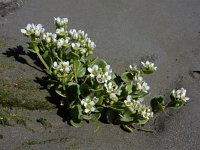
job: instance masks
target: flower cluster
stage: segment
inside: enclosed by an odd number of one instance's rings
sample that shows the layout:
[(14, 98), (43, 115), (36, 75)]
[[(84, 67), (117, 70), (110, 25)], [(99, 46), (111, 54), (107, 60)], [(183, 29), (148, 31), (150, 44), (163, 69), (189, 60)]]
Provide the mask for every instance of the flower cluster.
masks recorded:
[(88, 38), (88, 34), (81, 30), (76, 31), (76, 29), (72, 29), (70, 30), (69, 31), (69, 35), (72, 40), (73, 40), (73, 44), (72, 42), (71, 46), (74, 51), (79, 51), (80, 53), (81, 54), (87, 56), (90, 54), (92, 54), (92, 50), (96, 47), (95, 43), (93, 41), (92, 42), (90, 38)]
[(154, 63), (147, 61), (145, 62), (141, 62), (144, 68), (143, 67), (143, 71), (148, 72), (153, 72), (158, 69), (157, 68), (157, 67), (154, 66)]
[(118, 100), (118, 96), (120, 96), (122, 91), (118, 86), (117, 84), (113, 82), (108, 82), (110, 83), (105, 83), (104, 85), (108, 94), (109, 94), (109, 98), (112, 100), (110, 102), (108, 98), (107, 101), (107, 103), (111, 102), (109, 103), (112, 104)]
[(137, 89), (138, 91), (148, 93), (148, 91), (150, 88), (146, 82), (144, 81), (142, 75), (141, 77), (141, 73), (137, 68), (137, 66), (132, 67), (131, 64), (129, 67), (133, 76), (134, 83), (136, 87), (136, 91)]
[(150, 108), (140, 103), (143, 102), (139, 99), (133, 99), (131, 95), (128, 95), (126, 99), (127, 100), (124, 100), (125, 105), (128, 107), (133, 114), (137, 113), (143, 117), (143, 118), (148, 119), (151, 117), (153, 117), (153, 113), (150, 109)]
[(69, 74), (72, 69), (73, 64), (72, 66), (72, 64), (70, 65), (69, 61), (64, 62), (66, 61), (60, 61), (62, 62), (57, 63), (59, 62), (54, 62), (53, 65), (54, 70), (55, 68), (56, 74), (62, 75), (67, 74)]
[(105, 83), (109, 82), (112, 78), (112, 68), (111, 70), (110, 65), (106, 65), (104, 69), (103, 67), (103, 69), (98, 66), (99, 65), (95, 65), (91, 67), (88, 67), (88, 70), (90, 74), (91, 79), (92, 78), (96, 78), (97, 82), (100, 83)]
[(99, 98), (95, 97), (91, 98), (92, 97), (88, 96), (86, 98), (81, 100), (81, 104), (84, 108), (84, 113), (88, 114), (89, 113), (97, 111), (96, 106), (95, 108), (95, 104), (99, 101)]
[(183, 101), (186, 102), (190, 99), (187, 97), (186, 96), (186, 89), (182, 88), (178, 90), (173, 90), (171, 94), (175, 99), (175, 100), (179, 101)]
[(45, 30), (41, 24), (36, 25), (32, 24), (28, 24), (25, 29), (21, 29), (21, 31), (24, 35), (28, 36), (32, 36), (39, 37), (43, 34)]
[(37, 39), (36, 40), (40, 38), (50, 45), (52, 45), (59, 50), (59, 49), (63, 49), (63, 48), (67, 50), (70, 49), (77, 54), (81, 56), (87, 56), (93, 53), (93, 51), (96, 46), (94, 42), (88, 37), (88, 34), (81, 30), (70, 29), (69, 31), (67, 30), (68, 20), (67, 18), (62, 18), (58, 17), (53, 19), (56, 26), (56, 32), (54, 33), (49, 33), (51, 32), (44, 33), (45, 30), (41, 24), (36, 25), (32, 24), (28, 24), (26, 28), (21, 30), (22, 33), (27, 36), (31, 36), (33, 40)]
[(56, 43), (57, 41), (56, 37), (57, 39), (57, 34), (53, 34), (48, 32), (43, 34), (43, 38), (46, 42), (47, 43)]
[(66, 27), (68, 23), (68, 18), (66, 18), (54, 17), (54, 22), (57, 28), (64, 27)]

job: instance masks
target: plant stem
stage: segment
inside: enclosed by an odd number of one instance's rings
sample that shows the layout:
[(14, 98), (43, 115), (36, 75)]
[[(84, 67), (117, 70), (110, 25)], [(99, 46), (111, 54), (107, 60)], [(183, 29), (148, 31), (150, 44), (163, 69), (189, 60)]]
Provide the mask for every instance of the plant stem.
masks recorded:
[(50, 71), (49, 68), (49, 67), (46, 63), (43, 58), (38, 51), (37, 54), (40, 60), (48, 71)]

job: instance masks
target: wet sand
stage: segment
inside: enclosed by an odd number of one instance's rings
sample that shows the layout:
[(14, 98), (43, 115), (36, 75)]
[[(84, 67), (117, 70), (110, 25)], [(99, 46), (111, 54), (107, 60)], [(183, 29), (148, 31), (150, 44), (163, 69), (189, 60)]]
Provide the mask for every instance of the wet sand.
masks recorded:
[[(158, 71), (145, 79), (151, 87), (151, 97), (158, 95), (165, 95), (166, 99), (173, 88), (178, 88), (183, 87), (187, 89), (187, 94), (191, 100), (184, 107), (177, 111), (173, 110), (169, 111), (170, 116), (159, 115), (155, 119), (148, 124), (156, 131), (153, 133), (148, 133), (135, 130), (133, 133), (126, 133), (117, 126), (106, 124), (99, 122), (100, 126), (100, 130), (95, 133), (95, 124), (90, 124), (84, 123), (83, 127), (79, 129), (74, 128), (63, 122), (56, 109), (52, 109), (49, 111), (37, 111), (23, 110), (19, 109), (18, 112), (34, 120), (27, 124), (33, 128), (35, 132), (30, 131), (21, 126), (9, 127), (0, 126), (0, 132), (1, 136), (0, 143), (2, 150), (13, 149), (31, 149), (38, 150), (42, 149), (55, 150), (66, 149), (95, 150), (141, 150), (145, 149), (150, 150), (197, 150), (200, 146), (200, 111), (199, 107), (200, 103), (200, 73), (200, 0), (176, 0), (172, 1), (168, 0), (163, 1), (157, 0), (153, 0), (149, 1), (145, 0), (72, 0), (26, 0), (21, 8), (0, 18), (0, 63), (13, 63), (15, 70), (8, 69), (4, 71), (0, 72), (1, 77), (20, 78), (34, 80), (36, 76), (40, 76), (45, 75), (33, 67), (39, 68), (27, 55), (21, 55), (22, 58), (26, 59), (29, 65), (20, 61), (14, 57), (8, 57), (4, 54), (10, 48), (14, 48), (20, 45), (26, 50), (25, 42), (28, 40), (20, 34), (20, 29), (24, 27), (29, 23), (41, 23), (48, 31), (53, 31), (53, 17), (68, 17), (69, 21), (69, 27), (79, 29), (85, 30), (95, 42), (97, 46), (94, 55), (105, 59), (112, 66), (113, 70), (119, 74), (123, 72), (131, 64), (138, 63), (142, 60), (152, 60), (158, 67)], [(41, 117), (45, 118), (52, 124), (52, 128), (45, 130), (36, 120)]]

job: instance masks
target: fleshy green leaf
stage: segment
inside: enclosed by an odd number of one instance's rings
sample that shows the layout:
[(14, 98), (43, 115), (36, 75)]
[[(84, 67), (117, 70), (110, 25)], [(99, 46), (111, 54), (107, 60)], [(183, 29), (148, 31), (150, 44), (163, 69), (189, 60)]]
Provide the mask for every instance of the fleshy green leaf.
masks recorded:
[(160, 112), (164, 112), (165, 107), (163, 97), (159, 96), (161, 97), (156, 97), (151, 100), (151, 104), (152, 110), (154, 113)]
[(85, 83), (83, 84), (81, 84), (80, 87), (80, 94), (84, 97), (85, 97), (90, 94), (89, 86)]
[(67, 59), (69, 59), (72, 60), (70, 59), (75, 60), (79, 60), (80, 59), (79, 55), (78, 55), (75, 53), (71, 51), (71, 53), (70, 51), (67, 55)]
[(125, 89), (128, 94), (131, 94), (132, 92), (132, 85), (128, 84), (129, 85), (126, 85)]
[(76, 78), (80, 78), (84, 76), (86, 72), (86, 69), (83, 65), (79, 60), (75, 60), (73, 64), (73, 71), (75, 75)]
[(121, 128), (128, 132), (133, 132), (133, 128), (132, 130), (128, 125), (124, 125), (120, 126), (123, 127)]
[(95, 59), (87, 65), (90, 66), (97, 65), (101, 68), (105, 68), (106, 64), (107, 65), (106, 61), (102, 59), (97, 58)]
[(107, 112), (107, 116), (106, 116), (108, 123), (114, 123), (118, 115), (117, 111), (115, 111), (111, 109), (110, 108)]
[(73, 120), (70, 120), (70, 124), (75, 127), (78, 128), (82, 127), (82, 126), (81, 122), (76, 123), (78, 122), (75, 123)]
[(66, 98), (67, 96), (64, 94), (63, 93), (61, 90), (57, 89), (55, 90), (57, 94), (61, 96)]
[(133, 76), (130, 72), (126, 72), (122, 74), (121, 79), (125, 82), (129, 82), (133, 80)]
[(134, 118), (134, 116), (132, 112), (128, 109), (124, 112), (125, 113), (118, 115), (121, 117), (119, 118), (121, 122), (132, 122)]
[(81, 105), (77, 104), (74, 108), (70, 109), (70, 114), (71, 118), (74, 122), (79, 123), (81, 120), (82, 110)]
[(177, 108), (179, 108), (183, 106), (184, 102), (183, 101), (179, 101), (175, 100), (177, 101), (172, 101), (169, 103), (168, 104), (166, 107)]

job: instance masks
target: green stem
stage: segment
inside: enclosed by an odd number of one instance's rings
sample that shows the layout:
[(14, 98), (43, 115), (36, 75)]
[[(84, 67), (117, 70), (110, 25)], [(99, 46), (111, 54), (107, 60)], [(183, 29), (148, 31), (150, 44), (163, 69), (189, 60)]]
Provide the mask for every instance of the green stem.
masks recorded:
[(40, 60), (48, 71), (50, 71), (49, 68), (49, 67), (46, 63), (43, 58), (38, 51), (37, 54)]

